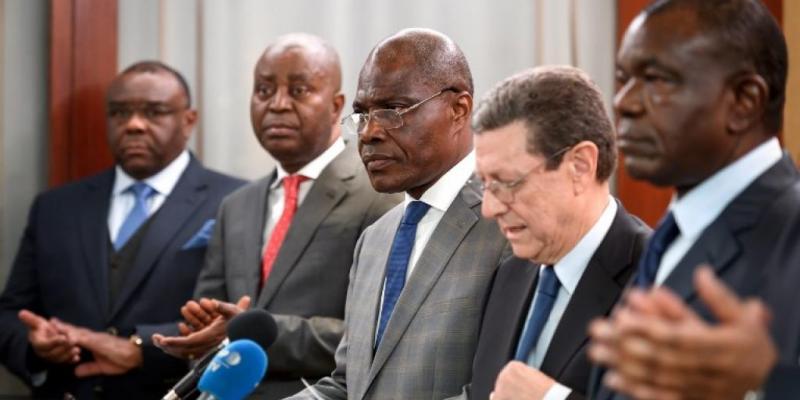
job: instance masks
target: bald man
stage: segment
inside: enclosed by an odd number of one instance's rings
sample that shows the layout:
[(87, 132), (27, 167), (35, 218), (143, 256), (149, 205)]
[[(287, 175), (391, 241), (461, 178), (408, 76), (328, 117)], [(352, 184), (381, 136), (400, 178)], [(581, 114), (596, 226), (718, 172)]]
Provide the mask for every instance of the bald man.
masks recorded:
[(491, 279), (501, 259), (511, 251), (494, 222), (481, 217), (481, 192), (473, 177), (475, 162), (470, 124), (473, 88), (470, 71), (463, 53), (452, 40), (438, 32), (413, 29), (402, 31), (382, 41), (373, 49), (361, 71), (352, 114), (345, 119), (345, 127), (358, 136), (361, 157), (374, 187), (380, 192), (404, 192), (405, 201), (390, 211), (365, 231), (357, 245), (350, 280), (345, 321), (345, 335), (336, 352), (336, 369), (333, 374), (294, 398), (359, 399), (440, 399), (457, 394), (469, 380), (481, 317)]
[(334, 367), (334, 351), (342, 336), (346, 289), (355, 244), (362, 231), (398, 201), (398, 197), (377, 194), (372, 188), (354, 147), (345, 144), (337, 128), (345, 97), (340, 92), (341, 73), (338, 55), (330, 45), (318, 37), (306, 34), (290, 34), (279, 38), (267, 47), (255, 66), (251, 111), (251, 121), (256, 137), (265, 150), (279, 162), (270, 174), (232, 194), (222, 204), (204, 268), (201, 273), (193, 300), (183, 307), (183, 314), (194, 331), (182, 337), (157, 337), (155, 341), (170, 353), (190, 358), (199, 356), (223, 339), (226, 320), (250, 304), (273, 313), (278, 326), (278, 338), (269, 350), (269, 374), (256, 393), (257, 398), (276, 399), (303, 388), (299, 378), (316, 379), (330, 373)]

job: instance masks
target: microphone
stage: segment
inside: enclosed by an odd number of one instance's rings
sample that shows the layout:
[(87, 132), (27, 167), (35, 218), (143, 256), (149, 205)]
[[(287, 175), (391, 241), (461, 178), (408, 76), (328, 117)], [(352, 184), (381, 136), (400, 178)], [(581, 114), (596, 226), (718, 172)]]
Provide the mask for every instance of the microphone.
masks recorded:
[[(277, 336), (277, 326), (273, 316), (263, 309), (252, 309), (241, 313), (233, 317), (228, 323), (227, 330), (228, 338), (232, 341), (243, 339), (248, 339), (259, 345), (264, 351), (271, 346)], [(172, 388), (161, 400), (178, 400), (185, 399), (196, 391), (198, 382), (209, 364), (217, 353), (228, 345), (228, 341), (224, 341), (201, 357), (197, 362), (183, 378), (177, 383)]]
[(247, 339), (241, 339), (232, 342), (217, 354), (208, 365), (199, 382), (198, 387), (202, 393), (197, 400), (240, 400), (251, 393), (258, 385), (265, 374), (268, 362), (266, 354), (259, 344)]

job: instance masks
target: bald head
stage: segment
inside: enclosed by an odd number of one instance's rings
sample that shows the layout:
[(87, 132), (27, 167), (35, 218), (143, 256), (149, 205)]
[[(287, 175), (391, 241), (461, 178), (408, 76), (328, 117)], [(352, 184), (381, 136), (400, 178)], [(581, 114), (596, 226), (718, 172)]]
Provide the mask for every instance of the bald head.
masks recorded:
[(409, 71), (408, 77), (415, 83), (422, 83), (434, 90), (448, 88), (453, 88), (459, 91), (467, 91), (471, 96), (474, 90), (471, 73), (464, 54), (454, 41), (442, 33), (430, 29), (412, 28), (403, 30), (381, 41), (371, 52), (361, 72), (362, 76), (369, 68), (378, 67), (384, 68), (389, 67)]
[(268, 46), (255, 66), (253, 92), (251, 99), (251, 122), (257, 138), (261, 144), (281, 165), (284, 170), (290, 173), (297, 171), (330, 147), (339, 137), (337, 126), (344, 103), (344, 96), (341, 92), (341, 69), (337, 53), (331, 45), (319, 37), (303, 33), (293, 33), (280, 37)]
[(327, 41), (317, 36), (306, 33), (289, 33), (279, 37), (266, 48), (261, 58), (263, 59), (273, 55), (281, 54), (288, 51), (295, 50), (301, 50), (307, 59), (313, 60), (317, 67), (323, 70), (330, 79), (330, 86), (338, 93), (341, 89), (341, 84), (342, 76), (339, 56), (334, 47)]

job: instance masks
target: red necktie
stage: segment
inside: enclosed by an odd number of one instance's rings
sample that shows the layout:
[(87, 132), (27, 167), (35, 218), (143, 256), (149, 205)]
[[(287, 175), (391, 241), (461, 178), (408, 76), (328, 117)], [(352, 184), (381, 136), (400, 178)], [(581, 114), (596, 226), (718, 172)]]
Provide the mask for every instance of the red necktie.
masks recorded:
[(299, 175), (290, 175), (283, 178), (284, 200), (284, 206), (282, 215), (273, 229), (262, 257), (262, 286), (265, 284), (281, 246), (288, 231), (297, 209), (299, 184), (309, 178)]

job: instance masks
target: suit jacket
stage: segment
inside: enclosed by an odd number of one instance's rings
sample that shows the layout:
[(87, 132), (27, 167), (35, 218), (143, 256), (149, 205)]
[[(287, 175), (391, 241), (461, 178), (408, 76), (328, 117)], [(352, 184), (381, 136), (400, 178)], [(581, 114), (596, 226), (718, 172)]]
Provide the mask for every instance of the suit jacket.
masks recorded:
[(272, 399), (295, 393), (304, 387), (298, 378), (316, 379), (329, 374), (334, 368), (334, 353), (342, 335), (346, 293), (355, 244), (362, 231), (401, 199), (400, 197), (377, 194), (372, 187), (355, 149), (349, 146), (324, 169), (312, 186), (296, 213), (264, 287), (259, 290), (264, 226), (267, 217), (269, 188), (277, 173), (241, 188), (222, 203), (206, 261), (194, 295), (234, 302), (244, 295), (250, 295), (255, 305), (272, 313), (278, 325), (278, 338), (269, 350), (269, 369), (266, 378), (254, 397)]
[[(378, 349), (373, 349), (386, 265), (392, 241), (404, 211), (402, 205), (395, 207), (364, 232), (356, 248), (356, 258), (352, 268), (347, 303), (345, 335), (336, 352), (336, 369), (331, 376), (318, 382), (314, 387), (323, 397), (332, 399), (439, 399), (457, 394), (470, 379), (472, 360), (477, 342), (478, 331), (491, 279), (502, 258), (509, 253), (508, 245), (494, 222), (480, 217), (481, 195), (475, 184), (467, 184), (448, 208), (421, 254), (399, 298)], [(307, 390), (293, 398), (314, 399)]]
[[(244, 182), (207, 170), (193, 158), (178, 182), (157, 213), (153, 215), (132, 266), (119, 292), (115, 304), (109, 304), (109, 237), (107, 219), (114, 178), (113, 170), (40, 194), (33, 203), (25, 232), (4, 292), (0, 297), (0, 359), (13, 372), (29, 383), (32, 364), (46, 367), (47, 377), (43, 386), (33, 388), (34, 396), (41, 398), (63, 398), (66, 391), (80, 398), (91, 398), (98, 392), (115, 399), (160, 397), (187, 369), (184, 362), (166, 355), (152, 345), (150, 338), (153, 333), (176, 334), (181, 306), (191, 297), (205, 254), (205, 245), (184, 250), (184, 245), (213, 217), (222, 198)], [(27, 330), (17, 317), (17, 312), (24, 307), (47, 318), (52, 317), (94, 330), (112, 332), (124, 337), (137, 333), (145, 342), (143, 347), (144, 367), (121, 376), (78, 379), (74, 377), (73, 366), (49, 365), (37, 359), (28, 343)]]
[[(741, 297), (761, 296), (772, 310), (794, 310), (772, 321), (771, 329), (782, 360), (797, 365), (798, 342), (800, 338), (800, 318), (797, 314), (796, 285), (787, 286), (787, 276), (799, 276), (800, 254), (795, 250), (800, 232), (800, 175), (792, 160), (785, 155), (781, 160), (761, 175), (731, 202), (713, 223), (707, 227), (663, 283), (671, 289), (706, 320), (713, 321), (711, 314), (698, 297), (693, 284), (693, 274), (698, 265), (706, 263), (713, 267), (717, 275)], [(603, 371), (599, 370), (593, 375), (591, 387), (597, 389), (595, 399), (622, 398), (601, 385)]]
[[(650, 229), (635, 217), (627, 213), (620, 205), (608, 232), (586, 267), (557, 327), (540, 369), (544, 373), (573, 390), (571, 398), (582, 398), (585, 393), (591, 367), (586, 355), (588, 341), (587, 328), (591, 320), (609, 313), (634, 270)], [(537, 285), (539, 265), (519, 258), (511, 258), (500, 267), (494, 281), (483, 321), (473, 367), (472, 383), (467, 391), (468, 398), (486, 400), (493, 389), (496, 379), (502, 368), (513, 359)]]

